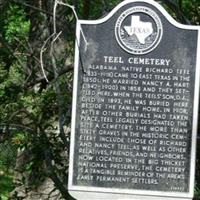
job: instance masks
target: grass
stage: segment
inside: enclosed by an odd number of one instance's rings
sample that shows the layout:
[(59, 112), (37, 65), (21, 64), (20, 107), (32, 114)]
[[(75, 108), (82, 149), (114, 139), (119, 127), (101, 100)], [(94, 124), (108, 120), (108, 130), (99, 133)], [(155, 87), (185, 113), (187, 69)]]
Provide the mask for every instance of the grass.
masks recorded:
[(14, 189), (12, 181), (12, 176), (8, 175), (10, 176), (7, 176), (3, 175), (5, 176), (0, 176), (0, 196), (2, 200), (7, 200), (10, 192)]
[(197, 187), (195, 187), (195, 196), (196, 200), (199, 200), (200, 198), (200, 189)]

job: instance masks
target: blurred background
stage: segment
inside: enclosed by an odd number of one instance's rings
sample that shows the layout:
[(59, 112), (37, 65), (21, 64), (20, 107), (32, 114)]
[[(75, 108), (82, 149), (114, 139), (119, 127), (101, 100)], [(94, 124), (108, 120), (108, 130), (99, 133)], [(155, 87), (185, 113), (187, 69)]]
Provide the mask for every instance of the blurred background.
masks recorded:
[[(33, 200), (44, 199), (72, 199), (67, 192), (68, 162), (72, 96), (73, 67), (76, 19), (72, 10), (70, 7), (55, 4), (54, 0), (0, 0), (0, 115), (0, 199), (4, 200), (11, 199), (29, 199)], [(181, 23), (185, 24), (200, 25), (200, 0), (163, 0), (158, 2), (163, 5), (174, 18)], [(78, 16), (81, 19), (98, 19), (110, 12), (117, 4), (121, 2), (120, 0), (63, 0), (63, 2), (74, 6)], [(200, 140), (198, 140), (197, 153), (196, 184), (195, 191), (196, 199), (200, 199)], [(52, 40), (56, 38), (53, 34), (55, 30), (54, 21), (56, 24), (56, 33), (62, 32), (57, 40), (52, 44)], [(52, 12), (56, 7), (56, 13)], [(45, 78), (42, 71), (45, 70)]]

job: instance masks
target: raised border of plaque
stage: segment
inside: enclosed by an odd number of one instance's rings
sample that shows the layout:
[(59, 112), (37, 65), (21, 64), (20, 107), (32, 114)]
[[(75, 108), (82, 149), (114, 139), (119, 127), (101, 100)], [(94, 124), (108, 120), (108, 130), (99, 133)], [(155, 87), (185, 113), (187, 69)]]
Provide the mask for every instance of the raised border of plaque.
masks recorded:
[[(87, 24), (88, 25), (97, 25), (105, 22), (111, 18), (119, 9), (127, 4), (137, 2), (143, 2), (151, 5), (158, 9), (165, 17), (171, 24), (178, 28), (188, 30), (194, 30), (198, 31), (198, 35), (197, 54), (198, 55), (200, 51), (200, 27), (196, 26), (187, 25), (183, 25), (175, 21), (167, 12), (161, 5), (152, 0), (125, 0), (114, 8), (107, 16), (101, 19), (97, 20), (78, 20), (77, 25), (76, 35), (77, 39), (75, 50), (75, 57), (74, 80), (73, 98), (72, 115), (71, 136), (70, 147), (70, 158), (69, 173), (68, 188), (69, 192), (74, 198), (82, 200), (87, 200), (91, 199), (98, 200), (102, 199), (117, 200), (125, 200), (132, 199), (139, 200), (144, 199), (155, 200), (192, 199), (194, 194), (195, 170), (196, 148), (197, 131), (198, 117), (199, 93), (200, 71), (199, 69), (200, 65), (200, 56), (197, 56), (196, 65), (195, 84), (194, 97), (193, 104), (194, 102), (193, 113), (192, 140), (191, 148), (191, 155), (190, 168), (191, 166), (190, 175), (190, 188), (188, 193), (155, 191), (123, 189), (98, 187), (82, 186), (73, 185), (73, 171), (74, 165), (75, 143), (75, 128), (76, 120), (78, 85), (78, 72), (80, 55), (79, 54), (79, 48), (81, 32), (81, 25)], [(115, 26), (112, 30), (114, 31)]]

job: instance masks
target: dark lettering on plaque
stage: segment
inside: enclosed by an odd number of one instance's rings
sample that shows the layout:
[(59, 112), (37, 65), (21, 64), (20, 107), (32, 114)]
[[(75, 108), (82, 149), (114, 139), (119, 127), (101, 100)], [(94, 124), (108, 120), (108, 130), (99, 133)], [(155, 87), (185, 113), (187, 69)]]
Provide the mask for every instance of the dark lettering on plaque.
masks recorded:
[[(192, 199), (194, 176), (194, 161), (197, 119), (198, 89), (199, 73), (197, 69), (198, 65), (198, 48), (199, 27), (180, 25), (171, 18), (161, 6), (154, 2), (127, 0), (118, 5), (107, 17), (96, 21), (79, 21), (77, 27), (77, 35), (79, 47), (77, 47), (75, 73), (71, 152), (70, 177), (70, 190), (82, 191), (113, 193), (135, 195), (139, 194), (188, 198)], [(83, 37), (80, 28), (83, 30), (87, 43)]]

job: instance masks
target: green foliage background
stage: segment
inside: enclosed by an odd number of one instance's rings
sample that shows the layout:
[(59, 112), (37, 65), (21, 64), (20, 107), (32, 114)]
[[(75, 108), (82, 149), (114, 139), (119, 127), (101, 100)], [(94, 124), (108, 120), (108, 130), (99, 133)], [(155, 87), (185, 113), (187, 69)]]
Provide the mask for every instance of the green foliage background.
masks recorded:
[[(67, 194), (66, 178), (68, 171), (68, 155), (70, 135), (66, 128), (70, 126), (72, 96), (73, 58), (75, 35), (75, 20), (71, 9), (59, 6), (57, 16), (57, 28), (63, 31), (60, 41), (55, 44), (54, 55), (52, 56), (50, 49), (50, 43), (47, 43), (47, 49), (45, 49), (44, 62), (45, 70), (50, 81), (48, 84), (42, 76), (40, 62), (40, 50), (45, 41), (52, 33), (53, 21), (52, 17), (53, 9), (53, 1), (47, 0), (27, 0), (23, 1), (17, 0), (11, 0), (0, 3), (0, 88), (0, 128), (2, 124), (8, 126), (6, 133), (11, 138), (10, 143), (29, 153), (30, 158), (24, 161), (24, 170), (29, 172), (29, 178), (27, 182), (23, 183), (28, 187), (37, 187), (45, 177), (50, 177), (66, 199), (69, 198)], [(164, 0), (159, 1), (171, 14), (174, 18), (183, 23), (189, 22), (194, 25), (200, 25), (200, 0)], [(119, 0), (111, 0), (107, 1), (101, 0), (70, 0), (65, 2), (75, 5), (79, 18), (86, 19), (96, 19), (105, 15), (121, 1)], [(9, 127), (17, 127), (18, 131), (14, 132), (10, 131)], [(0, 160), (2, 156), (6, 152), (0, 151)], [(200, 186), (199, 179), (197, 176), (197, 182)], [(57, 69), (53, 68), (55, 63)], [(52, 162), (57, 164), (50, 165)], [(197, 172), (198, 177), (200, 172)]]

